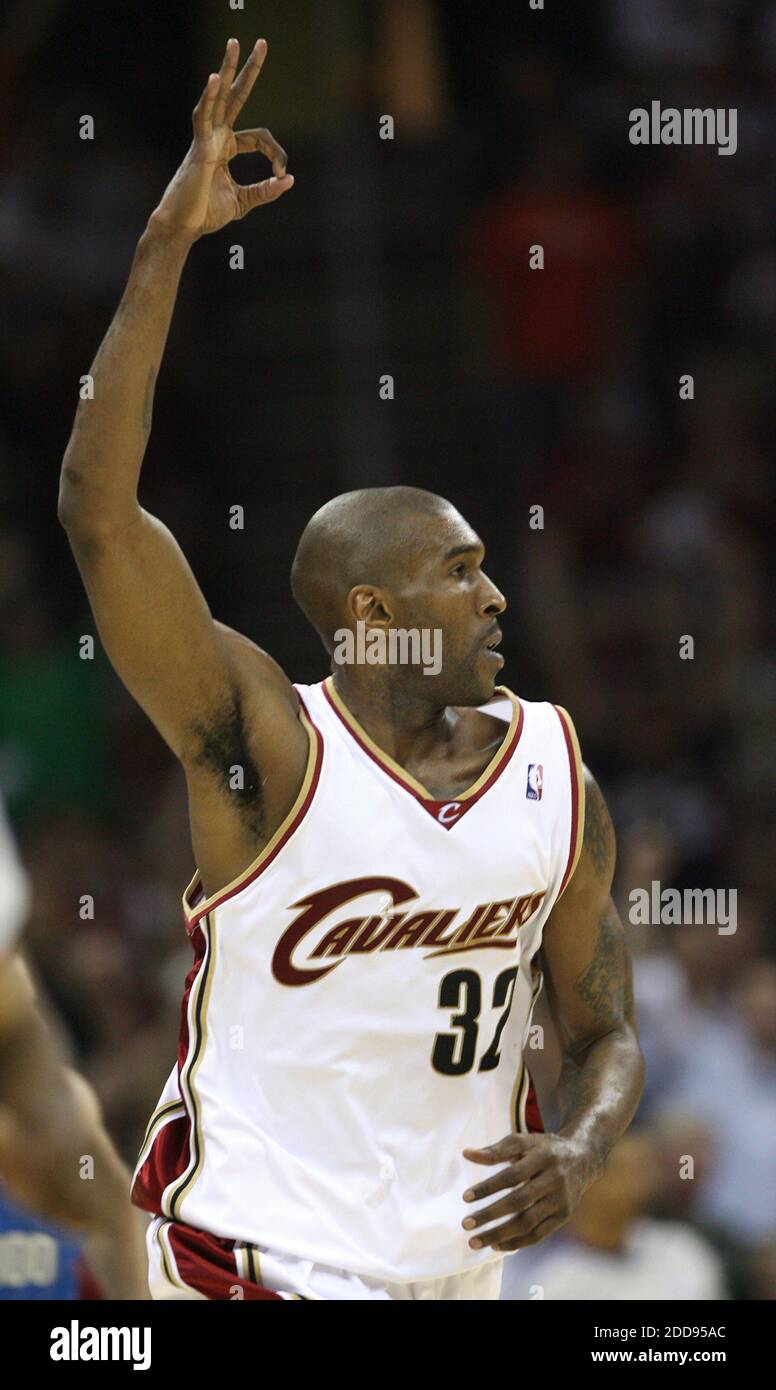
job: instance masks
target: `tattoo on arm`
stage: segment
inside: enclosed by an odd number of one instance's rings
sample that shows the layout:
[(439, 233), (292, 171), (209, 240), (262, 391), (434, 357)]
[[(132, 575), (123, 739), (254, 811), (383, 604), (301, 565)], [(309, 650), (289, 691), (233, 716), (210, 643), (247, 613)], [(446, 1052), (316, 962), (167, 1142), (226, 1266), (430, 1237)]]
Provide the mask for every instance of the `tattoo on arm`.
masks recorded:
[(605, 880), (612, 871), (615, 853), (615, 839), (613, 826), (605, 801), (595, 778), (587, 777), (585, 787), (584, 850), (589, 859), (598, 878)]
[(604, 912), (599, 922), (597, 942), (592, 960), (575, 982), (575, 991), (588, 1007), (596, 1022), (603, 1027), (614, 1026), (623, 1020), (627, 992), (628, 964), (622, 925), (611, 903)]

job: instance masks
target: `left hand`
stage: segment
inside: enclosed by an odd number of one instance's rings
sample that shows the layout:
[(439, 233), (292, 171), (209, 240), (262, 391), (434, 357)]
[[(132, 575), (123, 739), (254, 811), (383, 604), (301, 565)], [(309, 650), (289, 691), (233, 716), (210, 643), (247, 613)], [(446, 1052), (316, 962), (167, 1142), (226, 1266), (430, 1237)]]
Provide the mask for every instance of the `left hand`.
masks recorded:
[(513, 1133), (487, 1148), (463, 1150), (464, 1157), (481, 1165), (502, 1165), (495, 1174), (470, 1188), (464, 1193), (464, 1200), (472, 1203), (499, 1193), (505, 1194), (489, 1205), (467, 1215), (462, 1223), (471, 1236), (468, 1244), (474, 1249), (488, 1246), (505, 1253), (536, 1244), (564, 1224), (575, 1210), (585, 1190), (599, 1175), (599, 1169), (588, 1147), (578, 1140), (547, 1133)]
[[(286, 173), (287, 157), (284, 150), (266, 128), (235, 131), (233, 125), (257, 79), (267, 54), (267, 41), (259, 39), (238, 75), (239, 42), (231, 38), (227, 44), (220, 72), (211, 74), (192, 115), (193, 141), (187, 154), (152, 215), (151, 223), (156, 229), (178, 232), (193, 241), (243, 217), (254, 208), (278, 199), (293, 186), (294, 178)], [(258, 151), (272, 162), (273, 177), (251, 185), (238, 185), (232, 177), (228, 163), (238, 155)]]

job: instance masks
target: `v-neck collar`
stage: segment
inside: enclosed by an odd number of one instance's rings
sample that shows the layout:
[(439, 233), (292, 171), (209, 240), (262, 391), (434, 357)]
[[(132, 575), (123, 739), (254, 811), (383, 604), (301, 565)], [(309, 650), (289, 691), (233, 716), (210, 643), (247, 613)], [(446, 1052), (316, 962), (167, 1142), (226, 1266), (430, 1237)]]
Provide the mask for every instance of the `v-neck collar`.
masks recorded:
[(512, 705), (512, 717), (504, 738), (484, 770), (472, 785), (454, 799), (440, 800), (375, 743), (337, 692), (331, 675), (323, 681), (324, 695), (352, 737), (385, 774), (411, 794), (439, 825), (449, 831), (462, 817), (499, 778), (513, 755), (522, 732), (523, 720), (522, 705), (515, 695), (504, 686), (496, 686), (493, 699), (499, 696), (509, 699)]

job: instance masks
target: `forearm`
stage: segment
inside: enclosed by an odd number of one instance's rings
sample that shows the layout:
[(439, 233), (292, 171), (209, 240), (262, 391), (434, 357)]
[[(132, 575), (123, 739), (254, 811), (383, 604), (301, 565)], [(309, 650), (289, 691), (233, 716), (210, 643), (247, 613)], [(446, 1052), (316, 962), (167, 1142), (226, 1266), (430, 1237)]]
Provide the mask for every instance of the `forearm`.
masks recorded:
[(13, 1196), (39, 1214), (75, 1230), (85, 1239), (87, 1255), (110, 1298), (147, 1298), (144, 1270), (144, 1220), (129, 1201), (130, 1176), (103, 1125), (95, 1094), (83, 1079), (64, 1065), (62, 1049), (55, 1035), (28, 1003), (3, 1031), (0, 1053), (0, 1173)]
[(556, 1092), (559, 1110), (558, 1133), (563, 1137), (579, 1140), (590, 1152), (595, 1174), (600, 1173), (610, 1149), (631, 1122), (640, 1101), (644, 1080), (644, 1063), (635, 1030), (630, 1023), (624, 1023), (590, 1045), (584, 1053), (564, 1058)]
[(80, 400), (61, 470), (59, 513), (65, 527), (106, 524), (129, 515), (136, 505), (139, 475), (150, 431), (154, 387), (166, 342), (180, 278), (192, 240), (191, 236), (162, 230), (152, 217), (137, 246), (126, 289), (110, 326), (92, 364), (93, 398)]

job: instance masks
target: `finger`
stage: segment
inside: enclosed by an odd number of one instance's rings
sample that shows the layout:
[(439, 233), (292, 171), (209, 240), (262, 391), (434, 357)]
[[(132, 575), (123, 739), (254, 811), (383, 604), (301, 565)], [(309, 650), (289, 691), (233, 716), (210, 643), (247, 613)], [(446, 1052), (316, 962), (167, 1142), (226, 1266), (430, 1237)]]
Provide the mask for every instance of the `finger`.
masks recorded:
[(227, 101), (225, 113), (225, 118), (229, 125), (233, 126), (235, 120), (245, 103), (262, 68), (268, 49), (265, 39), (260, 39), (256, 43), (243, 68), (232, 85)]
[(227, 43), (223, 61), (219, 73), (219, 87), (213, 111), (213, 127), (223, 124), (226, 105), (234, 78), (239, 57), (239, 43), (237, 39), (231, 37)]
[(512, 1133), (494, 1144), (475, 1149), (469, 1148), (463, 1150), (463, 1156), (471, 1161), (483, 1164), (491, 1164), (507, 1161), (521, 1155), (538, 1146), (544, 1146), (547, 1139), (547, 1134)]
[(200, 98), (192, 114), (192, 121), (195, 138), (205, 140), (209, 139), (212, 135), (212, 111), (219, 85), (219, 75), (211, 73)]
[(528, 1235), (500, 1242), (495, 1248), (502, 1253), (511, 1253), (519, 1249), (528, 1247), (538, 1244), (564, 1224), (564, 1218), (555, 1214), (542, 1222)]
[(551, 1178), (545, 1174), (528, 1183), (524, 1183), (510, 1191), (508, 1195), (475, 1212), (469, 1213), (462, 1222), (464, 1229), (474, 1230), (504, 1217), (516, 1217), (522, 1215), (540, 1200), (551, 1194), (554, 1185)]
[(265, 128), (254, 129), (235, 132), (238, 154), (260, 151), (271, 161), (274, 175), (279, 178), (286, 174), (288, 157), (285, 151), (269, 130)]
[(528, 1213), (511, 1219), (486, 1231), (481, 1231), (468, 1242), (472, 1249), (500, 1247), (504, 1242), (518, 1240), (522, 1244), (529, 1243), (537, 1228), (549, 1219), (556, 1219), (560, 1225), (562, 1218), (551, 1197), (546, 1197), (531, 1208)]
[(532, 1178), (543, 1169), (543, 1158), (540, 1153), (534, 1152), (525, 1156), (481, 1182), (464, 1191), (463, 1199), (468, 1202), (479, 1201), (507, 1188), (516, 1186)]
[(255, 184), (244, 186), (237, 185), (237, 197), (240, 210), (238, 216), (243, 217), (258, 206), (275, 201), (294, 186), (294, 177), (288, 174), (282, 178), (273, 177)]

